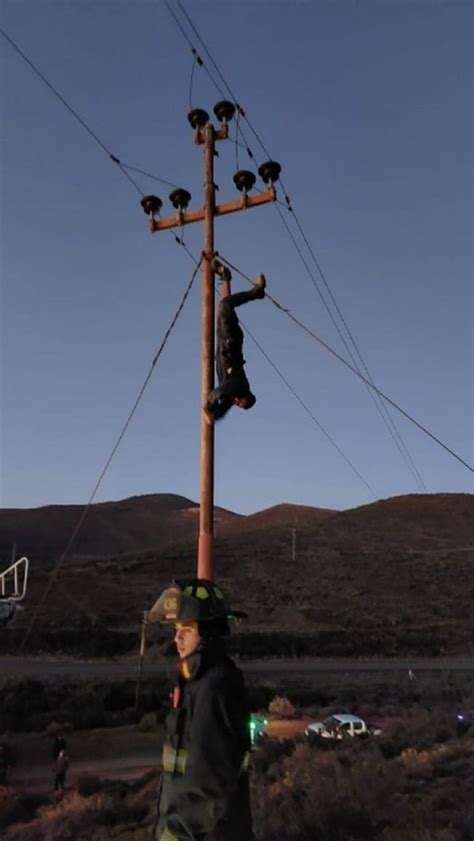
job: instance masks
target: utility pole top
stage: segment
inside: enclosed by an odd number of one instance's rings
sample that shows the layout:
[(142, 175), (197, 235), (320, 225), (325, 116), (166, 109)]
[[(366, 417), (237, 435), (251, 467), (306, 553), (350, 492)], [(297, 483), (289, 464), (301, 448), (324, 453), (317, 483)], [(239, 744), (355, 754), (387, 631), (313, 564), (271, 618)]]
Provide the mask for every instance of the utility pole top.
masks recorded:
[[(152, 195), (143, 197), (140, 204), (149, 217), (151, 233), (199, 222), (204, 222), (204, 237), (202, 279), (201, 379), (200, 511), (197, 568), (197, 577), (212, 580), (214, 576), (213, 546), (214, 538), (214, 422), (203, 409), (214, 386), (214, 332), (215, 314), (214, 287), (215, 273), (221, 274), (222, 265), (215, 262), (214, 218), (267, 204), (276, 200), (275, 184), (282, 168), (276, 161), (268, 161), (260, 166), (258, 172), (266, 186), (266, 191), (254, 196), (248, 195), (256, 182), (256, 176), (251, 171), (239, 170), (233, 177), (234, 184), (241, 194), (239, 198), (219, 205), (215, 204), (214, 160), (216, 142), (226, 140), (229, 135), (228, 124), (240, 106), (223, 99), (213, 109), (220, 126), (216, 129), (210, 121), (209, 114), (203, 109), (192, 109), (188, 115), (188, 121), (194, 132), (194, 143), (204, 146), (204, 197), (202, 209), (187, 211), (192, 195), (183, 188), (174, 189), (169, 197), (176, 213), (169, 217), (159, 218), (163, 202), (159, 197)], [(230, 273), (222, 278), (221, 296), (225, 297), (230, 294)]]

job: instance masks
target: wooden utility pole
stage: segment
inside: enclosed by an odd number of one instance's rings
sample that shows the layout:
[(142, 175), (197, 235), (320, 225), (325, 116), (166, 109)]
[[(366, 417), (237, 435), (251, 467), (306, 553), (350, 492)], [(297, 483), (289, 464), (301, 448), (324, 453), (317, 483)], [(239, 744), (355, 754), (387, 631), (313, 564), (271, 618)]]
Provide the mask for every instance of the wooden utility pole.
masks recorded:
[[(281, 168), (274, 162), (268, 162), (260, 167), (259, 173), (267, 185), (267, 190), (255, 196), (249, 196), (247, 191), (253, 187), (255, 180), (254, 174), (240, 169), (234, 177), (234, 182), (242, 194), (239, 199), (216, 206), (214, 174), (215, 142), (228, 138), (228, 123), (235, 111), (235, 105), (224, 101), (215, 105), (214, 112), (221, 121), (220, 129), (215, 129), (209, 120), (209, 115), (201, 109), (194, 109), (187, 117), (195, 132), (195, 143), (204, 145), (204, 201), (201, 210), (186, 212), (190, 196), (185, 190), (174, 190), (169, 197), (178, 211), (177, 215), (157, 220), (154, 215), (159, 212), (162, 202), (155, 196), (147, 196), (142, 199), (142, 206), (150, 216), (150, 228), (152, 232), (176, 227), (200, 221), (204, 222), (204, 240), (202, 278), (201, 381), (200, 510), (197, 567), (197, 577), (212, 580), (214, 575), (213, 549), (214, 531), (214, 422), (208, 417), (203, 408), (214, 385), (214, 330), (215, 320), (213, 259), (216, 255), (214, 239), (214, 221), (216, 217), (275, 201), (276, 195), (274, 184)], [(230, 294), (230, 284), (227, 279), (222, 286), (222, 296)]]
[[(201, 344), (201, 407), (205, 405), (209, 395), (214, 386), (214, 323), (215, 319), (214, 276), (212, 262), (214, 255), (214, 209), (215, 205), (214, 162), (215, 147), (214, 126), (208, 122), (204, 129), (204, 247), (204, 263), (202, 283), (202, 321)], [(201, 437), (200, 504), (197, 573), (197, 578), (213, 579), (214, 497), (214, 426), (201, 408)]]

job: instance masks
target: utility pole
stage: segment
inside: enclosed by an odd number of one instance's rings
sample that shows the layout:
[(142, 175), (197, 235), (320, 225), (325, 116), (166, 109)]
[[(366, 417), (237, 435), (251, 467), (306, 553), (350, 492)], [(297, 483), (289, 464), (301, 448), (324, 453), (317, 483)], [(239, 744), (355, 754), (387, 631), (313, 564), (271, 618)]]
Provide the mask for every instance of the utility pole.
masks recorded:
[[(201, 109), (193, 109), (188, 115), (188, 120), (195, 133), (194, 138), (195, 143), (204, 147), (204, 196), (203, 207), (196, 211), (186, 211), (191, 197), (188, 191), (180, 188), (173, 191), (169, 198), (178, 212), (172, 217), (156, 219), (162, 207), (162, 201), (156, 196), (145, 196), (140, 203), (150, 218), (150, 229), (152, 233), (200, 221), (204, 222), (204, 239), (202, 279), (201, 354), (201, 426), (200, 449), (200, 507), (197, 570), (197, 578), (213, 579), (214, 574), (213, 544), (214, 537), (214, 425), (203, 409), (214, 386), (214, 327), (215, 321), (214, 282), (216, 270), (213, 263), (216, 253), (214, 239), (214, 221), (216, 217), (275, 201), (276, 195), (274, 184), (278, 179), (281, 168), (276, 162), (269, 161), (259, 166), (259, 173), (267, 187), (266, 191), (255, 196), (249, 196), (247, 192), (255, 186), (256, 178), (252, 172), (240, 169), (233, 177), (235, 186), (242, 194), (239, 199), (219, 205), (215, 204), (214, 158), (216, 154), (215, 143), (228, 138), (228, 123), (235, 114), (236, 106), (229, 101), (220, 101), (214, 108), (214, 114), (221, 124), (218, 129), (214, 128), (207, 112)], [(230, 293), (230, 283), (228, 278), (223, 284), (221, 293), (224, 297)]]
[(202, 284), (201, 376), (201, 437), (200, 460), (200, 507), (197, 570), (197, 578), (213, 579), (214, 461), (214, 423), (210, 423), (202, 408), (214, 386), (214, 323), (215, 319), (214, 272), (212, 261), (214, 257), (214, 221), (215, 193), (214, 176), (215, 134), (213, 125), (208, 121), (204, 128), (204, 264)]

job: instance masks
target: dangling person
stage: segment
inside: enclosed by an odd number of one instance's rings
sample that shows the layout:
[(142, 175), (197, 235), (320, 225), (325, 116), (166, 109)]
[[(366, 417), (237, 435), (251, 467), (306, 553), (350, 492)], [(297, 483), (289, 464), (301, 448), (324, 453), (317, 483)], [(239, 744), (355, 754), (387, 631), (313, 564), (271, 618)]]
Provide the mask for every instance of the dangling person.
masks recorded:
[(250, 409), (256, 403), (256, 398), (252, 392), (244, 370), (245, 360), (243, 356), (243, 344), (244, 336), (235, 309), (244, 304), (257, 299), (263, 299), (265, 295), (266, 280), (264, 274), (259, 274), (253, 289), (241, 292), (222, 298), (218, 306), (216, 337), (217, 341), (216, 360), (216, 369), (219, 385), (209, 395), (205, 408), (206, 413), (210, 419), (215, 421), (222, 419), (233, 405), (246, 410)]

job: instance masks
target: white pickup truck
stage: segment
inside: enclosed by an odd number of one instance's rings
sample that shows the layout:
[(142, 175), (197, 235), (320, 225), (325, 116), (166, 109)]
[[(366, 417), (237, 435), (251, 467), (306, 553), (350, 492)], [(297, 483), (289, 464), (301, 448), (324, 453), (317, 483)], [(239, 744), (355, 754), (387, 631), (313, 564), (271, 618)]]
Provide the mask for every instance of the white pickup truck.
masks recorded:
[(341, 739), (345, 736), (380, 735), (382, 731), (378, 728), (372, 727), (359, 717), (351, 714), (342, 713), (334, 714), (319, 722), (315, 722), (308, 725), (305, 731), (306, 735), (318, 735), (323, 738), (334, 739)]

